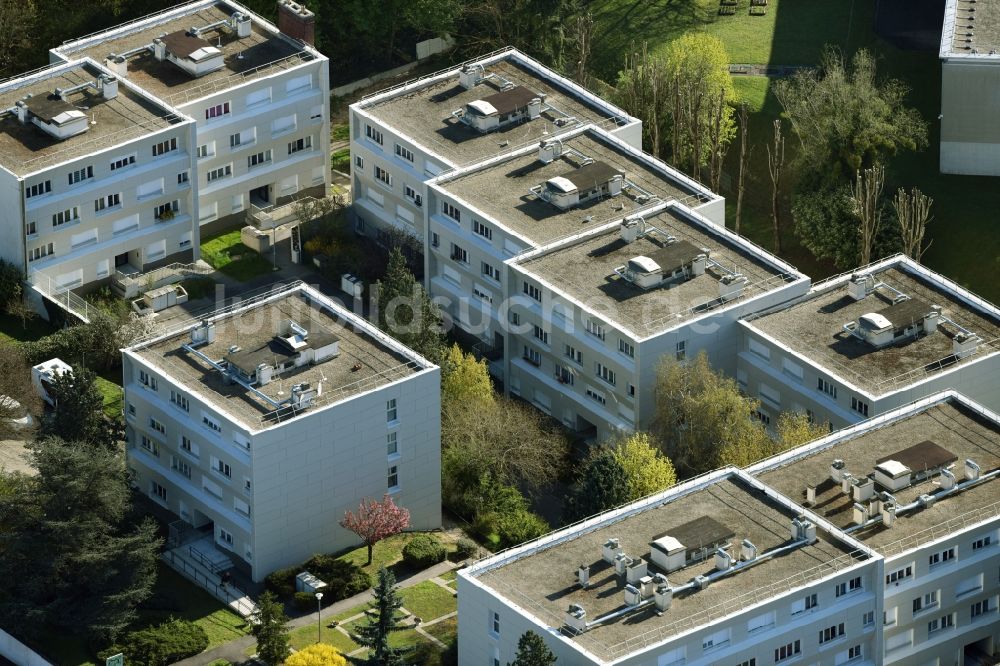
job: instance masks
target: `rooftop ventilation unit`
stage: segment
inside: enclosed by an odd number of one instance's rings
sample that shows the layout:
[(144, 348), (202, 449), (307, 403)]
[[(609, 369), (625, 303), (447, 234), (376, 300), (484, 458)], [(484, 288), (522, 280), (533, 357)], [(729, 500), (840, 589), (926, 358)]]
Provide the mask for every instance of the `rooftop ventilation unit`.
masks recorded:
[(741, 546), (741, 560), (745, 562), (755, 560), (758, 553), (757, 547), (748, 539), (743, 539)]
[(646, 234), (646, 223), (644, 218), (639, 215), (635, 215), (624, 218), (620, 227), (620, 237), (625, 243), (630, 244), (642, 237)]
[(620, 542), (618, 538), (610, 538), (602, 545), (602, 559), (609, 564), (614, 564), (616, 557), (624, 552), (620, 546)]
[(586, 589), (589, 584), (590, 570), (590, 566), (585, 564), (581, 564), (577, 571), (577, 580), (582, 589)]
[(933, 332), (937, 330), (940, 314), (938, 309), (922, 301), (906, 297), (898, 300), (893, 304), (880, 310), (861, 315), (856, 321), (845, 324), (843, 328), (846, 333), (867, 343), (877, 349), (912, 339), (922, 334)]
[(645, 560), (641, 558), (633, 558), (626, 568), (626, 582), (634, 584), (640, 582), (643, 578), (647, 577), (648, 573), (647, 564)]
[(727, 571), (733, 566), (733, 557), (725, 550), (720, 548), (716, 550), (715, 557), (715, 569), (719, 571)]
[(555, 159), (561, 157), (563, 150), (563, 143), (557, 138), (550, 138), (546, 137), (541, 140), (539, 144), (538, 159), (544, 164), (549, 164)]
[(468, 103), (464, 107), (453, 112), (452, 116), (464, 124), (483, 134), (527, 121), (536, 119), (540, 116), (545, 95), (533, 91), (523, 86), (514, 86), (496, 93)]
[(722, 276), (718, 282), (720, 300), (726, 302), (741, 297), (744, 291), (749, 282), (746, 277), (738, 273), (734, 274)]
[(543, 184), (531, 188), (530, 192), (562, 211), (575, 207), (594, 199), (617, 196), (622, 193), (625, 176), (623, 171), (603, 161), (591, 161), (568, 172), (549, 179)]
[(215, 324), (204, 319), (200, 324), (192, 328), (190, 332), (191, 343), (197, 345), (214, 343), (216, 335)]
[(460, 86), (467, 90), (472, 88), (479, 84), (487, 77), (483, 65), (476, 63), (464, 65), (459, 73), (459, 82)]
[(587, 628), (587, 614), (583, 607), (578, 604), (570, 604), (566, 612), (564, 620), (567, 626), (576, 633), (580, 634), (585, 632)]
[(977, 350), (980, 339), (977, 335), (961, 331), (952, 337), (952, 353), (958, 360), (974, 354)]

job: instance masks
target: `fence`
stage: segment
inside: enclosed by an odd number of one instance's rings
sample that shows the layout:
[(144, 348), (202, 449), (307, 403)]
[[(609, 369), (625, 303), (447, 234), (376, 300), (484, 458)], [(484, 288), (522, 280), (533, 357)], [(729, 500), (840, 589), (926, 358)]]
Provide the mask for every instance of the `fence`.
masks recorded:
[(181, 279), (190, 275), (205, 275), (212, 272), (212, 268), (196, 263), (183, 264), (179, 263), (173, 263), (144, 273), (127, 274), (116, 270), (112, 284), (123, 292), (127, 298), (137, 295), (145, 288), (150, 289), (166, 284), (170, 281), (178, 281), (173, 278)]
[(73, 292), (69, 286), (56, 286), (50, 277), (34, 269), (29, 273), (28, 281), (36, 291), (85, 323), (89, 323), (91, 319), (92, 306), (85, 300)]
[(250, 618), (258, 612), (255, 605), (242, 597), (246, 596), (243, 592), (237, 589), (238, 595), (233, 592), (231, 588), (236, 589), (232, 584), (223, 585), (219, 582), (213, 582), (202, 572), (182, 558), (176, 556), (173, 551), (166, 551), (161, 556), (164, 561), (176, 571), (207, 591), (219, 600), (235, 610), (244, 618)]

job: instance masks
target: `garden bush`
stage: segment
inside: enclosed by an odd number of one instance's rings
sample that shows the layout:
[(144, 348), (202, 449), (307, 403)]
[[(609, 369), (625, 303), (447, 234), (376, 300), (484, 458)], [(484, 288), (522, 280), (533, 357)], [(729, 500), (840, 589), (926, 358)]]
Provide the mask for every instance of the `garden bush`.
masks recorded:
[(458, 541), (456, 546), (456, 550), (454, 554), (456, 560), (463, 560), (475, 556), (478, 552), (478, 546), (474, 540), (462, 536)]
[(417, 534), (404, 547), (402, 552), (404, 564), (415, 569), (423, 569), (443, 561), (446, 557), (447, 552), (444, 546), (435, 536), (426, 534)]
[(304, 592), (295, 592), (293, 597), (296, 608), (301, 611), (310, 611), (316, 608), (317, 602), (314, 593)]
[[(327, 584), (322, 602), (325, 605), (347, 598), (368, 589), (372, 586), (371, 577), (356, 565), (336, 558), (332, 555), (324, 554), (314, 556), (299, 566), (278, 570), (267, 576), (265, 580), (266, 587), (284, 600), (297, 603), (295, 588), (295, 576), (306, 570)], [(316, 600), (309, 594), (313, 605)]]
[(104, 660), (117, 653), (123, 653), (126, 663), (141, 664), (148, 666), (164, 666), (200, 653), (207, 649), (209, 642), (206, 632), (194, 622), (172, 618), (162, 624), (127, 633), (120, 643), (98, 653), (99, 659)]

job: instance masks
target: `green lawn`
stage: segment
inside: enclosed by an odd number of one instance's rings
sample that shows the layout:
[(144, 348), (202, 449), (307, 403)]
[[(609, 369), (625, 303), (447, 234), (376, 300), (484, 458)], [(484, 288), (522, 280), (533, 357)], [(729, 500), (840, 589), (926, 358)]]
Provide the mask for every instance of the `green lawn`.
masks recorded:
[(400, 591), (403, 598), (403, 607), (425, 622), (444, 615), (457, 609), (457, 601), (454, 595), (432, 581), (426, 581)]
[(350, 131), (349, 124), (344, 123), (342, 124), (333, 124), (331, 127), (331, 139), (334, 141), (344, 141), (350, 139)]
[(436, 623), (432, 625), (424, 627), (424, 630), (439, 640), (447, 644), (457, 639), (458, 621), (457, 615)]
[(190, 300), (215, 296), (215, 290), (216, 282), (210, 278), (206, 277), (194, 277), (182, 281), (180, 284), (187, 292)]
[[(123, 393), (122, 387), (117, 383), (103, 376), (98, 375), (96, 378), (96, 384), (103, 398), (103, 406), (105, 414), (110, 417), (120, 417), (123, 407), (122, 401)], [(120, 382), (120, 371), (118, 371), (117, 376)]]
[(357, 565), (375, 578), (382, 567), (391, 567), (402, 561), (402, 551), (406, 544), (418, 533), (414, 532), (408, 532), (392, 536), (377, 543), (373, 553), (373, 561), (370, 565), (366, 565), (367, 559), (367, 547), (363, 546), (343, 554), (338, 558)]
[(201, 244), (201, 257), (214, 268), (240, 281), (246, 281), (258, 276), (273, 272), (272, 264), (258, 253), (243, 245), (240, 235), (240, 230), (236, 229), (204, 240)]
[(331, 154), (331, 168), (342, 173), (346, 173), (350, 171), (350, 148), (344, 148), (336, 151)]
[[(328, 622), (324, 617), (320, 634), (323, 642), (331, 645), (343, 653), (348, 653), (361, 647), (340, 630), (327, 627)], [(291, 646), (298, 650), (317, 642), (317, 628), (314, 624), (298, 628), (290, 633)]]

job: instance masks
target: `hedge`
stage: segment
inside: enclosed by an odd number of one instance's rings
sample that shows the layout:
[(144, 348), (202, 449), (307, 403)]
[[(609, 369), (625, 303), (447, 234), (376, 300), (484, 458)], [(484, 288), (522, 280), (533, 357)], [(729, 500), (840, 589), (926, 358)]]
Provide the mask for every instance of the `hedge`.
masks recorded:
[(286, 601), (295, 601), (295, 577), (303, 571), (307, 571), (327, 584), (322, 602), (325, 605), (350, 597), (370, 588), (372, 584), (372, 578), (356, 565), (337, 558), (331, 555), (316, 555), (300, 565), (275, 571), (266, 577), (265, 582), (266, 587)]
[(415, 569), (424, 569), (442, 561), (446, 558), (447, 553), (446, 549), (436, 537), (428, 534), (417, 534), (404, 547), (402, 552), (404, 564)]
[(129, 664), (142, 664), (146, 666), (166, 666), (182, 659), (199, 654), (208, 648), (209, 640), (203, 628), (190, 621), (172, 618), (162, 624), (127, 633), (120, 643), (100, 652), (98, 656), (101, 660), (118, 653), (122, 653)]

